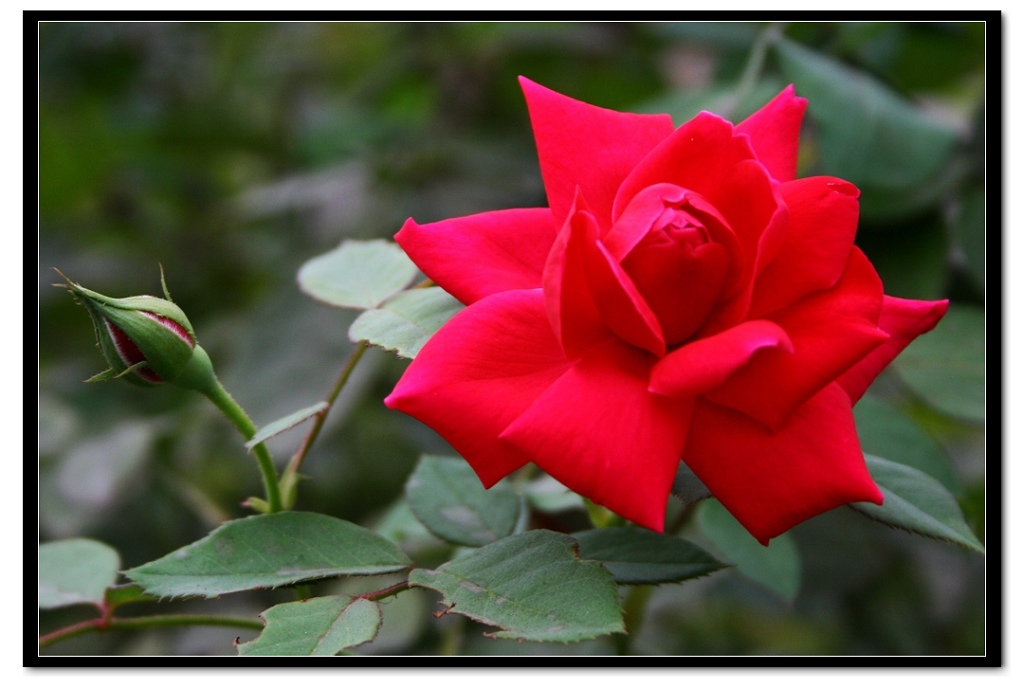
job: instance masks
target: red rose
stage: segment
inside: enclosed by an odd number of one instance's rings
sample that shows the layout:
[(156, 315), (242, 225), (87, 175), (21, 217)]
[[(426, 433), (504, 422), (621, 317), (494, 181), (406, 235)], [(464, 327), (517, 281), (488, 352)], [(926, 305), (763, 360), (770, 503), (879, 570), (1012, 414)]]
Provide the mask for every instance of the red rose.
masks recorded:
[(468, 306), (437, 332), (412, 363), (385, 403), (433, 427), (459, 451), (488, 487), (530, 461), (573, 490), (639, 524), (660, 531), (680, 458), (762, 544), (813, 515), (856, 500), (882, 503), (882, 495), (866, 470), (851, 409), (878, 373), (914, 338), (935, 326), (948, 304), (885, 297), (878, 274), (853, 242), (858, 218), (858, 189), (843, 180), (827, 177), (795, 178), (799, 131), (806, 103), (791, 86), (738, 126), (706, 111), (676, 129), (668, 116), (620, 113), (581, 103), (522, 78), (550, 208), (502, 210), (421, 225), (409, 219), (395, 239), (430, 278)]

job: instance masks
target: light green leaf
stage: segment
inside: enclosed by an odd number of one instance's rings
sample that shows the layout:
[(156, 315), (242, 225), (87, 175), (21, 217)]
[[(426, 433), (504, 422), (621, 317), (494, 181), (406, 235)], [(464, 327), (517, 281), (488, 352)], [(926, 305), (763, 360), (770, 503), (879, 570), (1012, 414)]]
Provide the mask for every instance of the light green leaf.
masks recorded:
[(401, 570), (411, 565), (409, 559), (391, 542), (358, 525), (321, 514), (300, 512), (283, 512), (274, 514), (254, 516), (226, 523), (202, 539), (156, 560), (125, 572), (127, 576), (141, 585), (148, 593), (164, 597), (191, 595), (211, 597), (236, 591), (281, 586), (308, 580), (344, 575), (371, 575)]
[(624, 630), (615, 584), (611, 575), (596, 562), (579, 559), (576, 553), (577, 542), (565, 535), (543, 530), (534, 530), (500, 540), (433, 570), (416, 569), (410, 574), (409, 583), (441, 592), (450, 611), (504, 629), (493, 636), (538, 641), (578, 641)]
[(863, 451), (869, 454), (885, 454), (897, 462), (915, 468), (936, 478), (950, 491), (957, 492), (960, 488), (951, 463), (943, 448), (902, 410), (869, 394), (861, 399), (854, 408), (858, 433)]
[(418, 520), (437, 536), (454, 543), (474, 547), (485, 545), (512, 534), (518, 520), (521, 508), (520, 498), (503, 481), (486, 490), (471, 467), (463, 459), (455, 457), (423, 456), (407, 482), (405, 490), (410, 507)]
[(699, 506), (698, 519), (702, 531), (727, 562), (735, 564), (739, 573), (769, 588), (791, 603), (799, 592), (801, 581), (801, 562), (799, 552), (790, 534), (785, 533), (772, 539), (767, 547), (761, 545), (717, 500), (707, 500)]
[(572, 534), (579, 544), (579, 557), (601, 562), (619, 584), (652, 584), (678, 582), (701, 577), (726, 566), (696, 545), (680, 538), (639, 528), (627, 527), (615, 527), (590, 530)]
[(251, 656), (333, 656), (344, 650), (373, 640), (381, 624), (382, 618), (380, 606), (374, 601), (341, 595), (309, 599), (277, 605), (264, 612), (265, 628), (256, 639), (238, 646), (239, 654)]
[[(819, 135), (818, 144), (823, 172), (844, 178), (862, 188), (861, 201), (870, 215), (871, 188), (883, 189), (920, 204), (922, 199), (912, 197), (915, 189), (924, 188), (942, 173), (954, 150), (957, 139), (957, 131), (922, 114), (920, 110), (865, 73), (851, 69), (827, 56), (783, 39), (776, 42), (774, 47), (784, 77), (795, 84), (797, 93), (809, 99), (808, 116), (815, 124)], [(898, 214), (902, 209), (890, 204), (886, 214)], [(924, 199), (928, 204), (937, 198)]]
[(865, 458), (872, 477), (883, 493), (885, 502), (880, 506), (870, 503), (855, 503), (850, 506), (868, 517), (890, 526), (918, 534), (955, 543), (976, 551), (984, 552), (983, 546), (967, 525), (954, 497), (935, 479), (913, 468), (867, 454)]
[(952, 306), (933, 331), (925, 334), (913, 341), (893, 362), (892, 367), (910, 388), (926, 403), (941, 412), (972, 421), (983, 422), (985, 418), (985, 314), (981, 309), (962, 306)]
[(251, 449), (256, 445), (288, 430), (328, 408), (329, 404), (325, 400), (311, 406), (298, 410), (259, 429), (255, 434), (245, 445), (246, 449)]
[(82, 538), (76, 538), (39, 545), (38, 554), (39, 569), (38, 592), (39, 608), (46, 609), (84, 603), (99, 605), (103, 603), (106, 589), (115, 583), (120, 565), (120, 557), (114, 549), (98, 541)]
[(559, 513), (570, 510), (585, 510), (585, 504), (583, 498), (546, 474), (541, 474), (523, 486), (523, 494), (531, 508), (544, 513)]
[(388, 301), (380, 308), (364, 312), (354, 321), (349, 331), (349, 337), (353, 342), (366, 341), (382, 348), (395, 351), (402, 357), (414, 358), (422, 347), (438, 329), (463, 308), (462, 304), (437, 286), (403, 292)]
[(385, 240), (360, 241), (346, 240), (337, 249), (312, 259), (305, 263), (298, 272), (298, 283), (303, 292), (315, 299), (332, 306), (357, 309), (374, 308), (408, 285), (417, 273), (417, 268), (398, 245)]

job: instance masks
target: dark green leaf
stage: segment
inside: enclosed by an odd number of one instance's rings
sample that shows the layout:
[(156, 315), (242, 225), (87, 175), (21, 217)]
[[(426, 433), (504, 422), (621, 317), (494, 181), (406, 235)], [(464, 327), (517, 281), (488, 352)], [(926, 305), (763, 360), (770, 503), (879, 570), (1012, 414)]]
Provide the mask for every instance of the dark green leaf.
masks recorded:
[(707, 500), (700, 505), (698, 514), (701, 530), (728, 562), (735, 564), (739, 573), (771, 589), (789, 601), (794, 600), (799, 591), (801, 583), (801, 562), (799, 552), (790, 534), (785, 533), (772, 539), (768, 547), (763, 546), (716, 500)]
[(968, 272), (979, 287), (984, 288), (985, 284), (986, 244), (985, 201), (984, 190), (981, 186), (970, 190), (964, 195), (955, 223), (955, 227), (959, 245), (963, 252)]
[(417, 273), (417, 268), (398, 245), (384, 240), (360, 241), (346, 240), (337, 249), (312, 259), (305, 263), (298, 272), (298, 282), (302, 291), (313, 298), (332, 306), (357, 309), (374, 308), (408, 285)]
[(579, 544), (579, 556), (584, 559), (596, 560), (603, 564), (620, 584), (652, 584), (678, 582), (703, 576), (726, 566), (696, 545), (680, 538), (643, 529), (630, 527), (616, 527), (591, 530), (572, 534)]
[(416, 569), (410, 575), (410, 584), (437, 590), (443, 594), (450, 611), (505, 629), (493, 635), (498, 637), (540, 641), (577, 641), (624, 630), (614, 579), (598, 563), (579, 559), (576, 553), (577, 543), (569, 536), (542, 530), (536, 530), (505, 538), (433, 570)]
[(329, 404), (325, 400), (311, 406), (299, 410), (282, 418), (272, 422), (261, 428), (254, 435), (245, 445), (248, 450), (256, 445), (292, 428), (328, 408)]
[(913, 341), (893, 362), (893, 367), (915, 394), (932, 407), (946, 414), (973, 421), (984, 422), (986, 409), (985, 388), (985, 313), (981, 309), (953, 305), (934, 330)]
[(818, 144), (823, 172), (844, 178), (861, 187), (863, 202), (870, 198), (869, 189), (878, 188), (905, 195), (935, 179), (953, 153), (957, 138), (955, 130), (930, 118), (865, 73), (851, 69), (827, 56), (786, 40), (779, 40), (774, 46), (784, 76), (795, 84), (798, 93), (809, 99), (808, 116), (816, 124), (819, 135)]
[(871, 454), (885, 454), (897, 462), (917, 469), (930, 475), (938, 480), (949, 490), (955, 492), (959, 490), (958, 481), (948, 457), (941, 446), (925, 432), (903, 411), (869, 394), (861, 399), (854, 408), (858, 432), (864, 452)]
[(377, 603), (366, 599), (354, 599), (346, 595), (337, 595), (310, 599), (277, 605), (264, 612), (265, 628), (256, 639), (238, 646), (239, 654), (251, 656), (333, 656), (344, 650), (373, 640), (382, 622), (381, 610)]
[(935, 479), (913, 468), (870, 455), (865, 456), (870, 473), (886, 497), (882, 506), (869, 503), (857, 503), (850, 505), (856, 510), (873, 519), (894, 527), (918, 534), (951, 542), (981, 552), (983, 547), (966, 523), (954, 497)]
[(104, 602), (106, 588), (114, 584), (120, 564), (120, 557), (114, 549), (98, 541), (81, 538), (76, 538), (39, 545), (38, 554), (39, 565), (38, 602), (40, 608), (46, 609), (84, 603), (99, 605)]
[(297, 512), (284, 512), (250, 517), (226, 523), (204, 538), (154, 561), (125, 572), (128, 577), (137, 582), (149, 593), (163, 597), (198, 595), (209, 597), (243, 590), (281, 586), (308, 580), (344, 575), (370, 575), (400, 570), (412, 564), (407, 557), (391, 542), (358, 525), (321, 514)]
[(453, 316), (463, 308), (462, 304), (438, 287), (432, 287), (402, 292), (391, 299), (380, 308), (366, 311), (355, 320), (349, 330), (349, 338), (353, 341), (365, 341), (388, 350), (394, 350), (402, 357), (413, 358), (434, 333)]
[(672, 488), (672, 494), (676, 495), (686, 506), (712, 496), (709, 490), (690, 468), (683, 462), (680, 463)]
[(423, 456), (406, 484), (406, 495), (413, 513), (435, 535), (451, 542), (474, 547), (487, 544), (511, 534), (516, 526), (521, 508), (520, 498), (503, 482), (488, 489), (484, 488), (474, 471), (463, 459), (454, 457)]

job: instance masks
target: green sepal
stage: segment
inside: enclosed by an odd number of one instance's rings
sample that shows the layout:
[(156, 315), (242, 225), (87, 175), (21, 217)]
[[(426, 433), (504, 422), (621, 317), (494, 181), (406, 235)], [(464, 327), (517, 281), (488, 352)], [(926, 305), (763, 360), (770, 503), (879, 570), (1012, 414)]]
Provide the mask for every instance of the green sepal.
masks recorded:
[(261, 514), (269, 514), (271, 511), (268, 502), (258, 497), (248, 497), (243, 503), (243, 505), (248, 507), (254, 511)]

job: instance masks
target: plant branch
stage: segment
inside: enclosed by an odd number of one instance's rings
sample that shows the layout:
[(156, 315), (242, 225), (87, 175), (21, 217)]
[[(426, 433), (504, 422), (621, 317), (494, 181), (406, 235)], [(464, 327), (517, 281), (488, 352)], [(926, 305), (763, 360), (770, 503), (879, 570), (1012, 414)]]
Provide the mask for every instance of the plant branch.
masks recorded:
[(314, 421), (297, 452), (292, 457), (285, 471), (286, 476), (296, 476), (300, 466), (318, 435), (332, 406), (350, 377), (356, 365), (368, 347), (368, 342), (364, 340), (358, 343), (346, 362), (330, 393), (326, 399), (327, 407), (315, 414)]
[(106, 618), (102, 617), (82, 622), (39, 636), (39, 647), (47, 647), (78, 636), (112, 630), (119, 631), (158, 627), (200, 625), (233, 627), (251, 630), (261, 630), (265, 627), (261, 621), (247, 618), (211, 615), (174, 614), (143, 617), (115, 618)]

